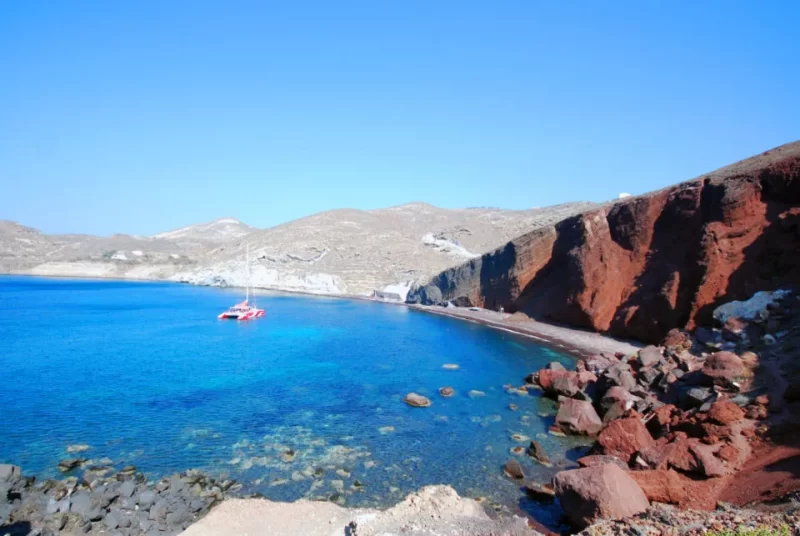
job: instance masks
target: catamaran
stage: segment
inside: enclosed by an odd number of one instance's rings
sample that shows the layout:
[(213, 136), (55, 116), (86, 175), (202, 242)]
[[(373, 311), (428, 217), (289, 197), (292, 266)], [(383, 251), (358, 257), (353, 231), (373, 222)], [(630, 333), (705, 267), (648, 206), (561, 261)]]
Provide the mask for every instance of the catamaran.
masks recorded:
[(265, 316), (265, 310), (257, 308), (255, 300), (255, 296), (253, 294), (251, 305), (250, 280), (249, 244), (247, 248), (246, 265), (246, 296), (244, 301), (235, 305), (218, 315), (218, 319), (230, 319), (242, 321)]

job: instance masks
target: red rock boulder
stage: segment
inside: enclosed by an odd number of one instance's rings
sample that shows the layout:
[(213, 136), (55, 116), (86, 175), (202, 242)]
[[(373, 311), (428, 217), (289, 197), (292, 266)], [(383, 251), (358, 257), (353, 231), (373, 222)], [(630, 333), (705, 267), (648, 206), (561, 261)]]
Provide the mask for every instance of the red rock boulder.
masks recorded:
[(730, 382), (746, 377), (748, 372), (743, 360), (738, 356), (731, 352), (723, 351), (712, 354), (706, 361), (702, 370), (704, 375), (714, 380), (722, 380)]
[(646, 427), (639, 418), (623, 418), (611, 422), (603, 429), (598, 438), (598, 444), (603, 454), (616, 456), (624, 462), (630, 463), (632, 455), (651, 446), (654, 441)]
[(641, 487), (624, 470), (613, 464), (602, 465), (560, 472), (554, 478), (554, 490), (564, 511), (576, 527), (583, 528), (603, 519), (621, 519), (641, 513), (649, 508), (649, 502)]
[(708, 418), (712, 421), (720, 425), (729, 425), (735, 422), (742, 420), (746, 413), (736, 404), (729, 400), (722, 400), (713, 403), (708, 413)]

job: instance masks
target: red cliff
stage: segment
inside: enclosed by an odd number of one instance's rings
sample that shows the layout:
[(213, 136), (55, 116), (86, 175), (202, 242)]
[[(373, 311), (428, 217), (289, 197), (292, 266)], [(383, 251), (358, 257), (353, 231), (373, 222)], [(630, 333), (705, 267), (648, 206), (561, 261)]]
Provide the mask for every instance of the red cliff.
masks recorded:
[(409, 300), (426, 303), (449, 300), (459, 305), (476, 305), (494, 309), (502, 307), (509, 311), (645, 341), (659, 341), (669, 329), (711, 323), (711, 312), (719, 303), (748, 297), (757, 291), (800, 284), (800, 142), (795, 142), (661, 191), (619, 201), (567, 219), (552, 227), (525, 234), (495, 251), (443, 273), (409, 295)]

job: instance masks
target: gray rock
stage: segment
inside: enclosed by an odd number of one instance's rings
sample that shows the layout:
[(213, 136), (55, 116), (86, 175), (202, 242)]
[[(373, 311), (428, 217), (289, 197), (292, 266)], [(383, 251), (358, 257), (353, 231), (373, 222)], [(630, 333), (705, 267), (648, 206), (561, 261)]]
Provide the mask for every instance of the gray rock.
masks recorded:
[(0, 483), (7, 483), (12, 484), (17, 482), (21, 477), (21, 470), (19, 466), (8, 464), (0, 464)]
[(4, 525), (8, 520), (13, 512), (14, 512), (15, 508), (13, 504), (2, 502), (4, 503), (0, 503), (0, 526)]
[(70, 499), (66, 497), (62, 499), (57, 501), (55, 499), (51, 498), (48, 502), (46, 509), (46, 513), (50, 515), (57, 513), (67, 513), (70, 509)]
[(186, 487), (186, 483), (181, 479), (179, 475), (171, 475), (169, 482), (169, 488), (171, 493), (179, 493), (183, 491)]
[(161, 498), (154, 503), (150, 509), (148, 518), (159, 523), (163, 523), (165, 521), (170, 509), (167, 500), (163, 498)]
[(193, 520), (193, 516), (189, 509), (186, 505), (181, 504), (172, 512), (166, 516), (166, 522), (168, 526), (173, 527), (180, 526)]
[(189, 508), (192, 512), (196, 513), (199, 512), (205, 508), (206, 506), (206, 502), (200, 499), (195, 499), (189, 502)]
[(154, 491), (146, 490), (139, 494), (139, 507), (143, 510), (149, 510), (153, 503), (156, 499), (156, 495)]
[(639, 383), (644, 386), (648, 387), (652, 385), (661, 377), (662, 373), (658, 370), (654, 368), (648, 367), (646, 368), (642, 368), (639, 372)]
[(121, 497), (126, 498), (133, 496), (136, 489), (136, 484), (132, 481), (125, 481), (120, 486), (118, 491)]
[(62, 460), (58, 463), (58, 467), (59, 471), (64, 472), (68, 472), (83, 465), (87, 461), (86, 458), (70, 458)]
[(682, 398), (682, 402), (685, 407), (700, 407), (712, 397), (711, 389), (703, 387), (694, 387), (686, 390)]
[(79, 491), (70, 496), (71, 503), (70, 508), (71, 512), (82, 516), (85, 521), (98, 521), (104, 518), (105, 512), (97, 498), (84, 491)]
[(121, 525), (122, 515), (120, 511), (115, 509), (108, 512), (103, 519), (103, 523), (107, 528), (111, 529), (115, 529)]
[(638, 362), (643, 367), (651, 367), (659, 363), (663, 357), (660, 348), (651, 345), (646, 347), (638, 352)]

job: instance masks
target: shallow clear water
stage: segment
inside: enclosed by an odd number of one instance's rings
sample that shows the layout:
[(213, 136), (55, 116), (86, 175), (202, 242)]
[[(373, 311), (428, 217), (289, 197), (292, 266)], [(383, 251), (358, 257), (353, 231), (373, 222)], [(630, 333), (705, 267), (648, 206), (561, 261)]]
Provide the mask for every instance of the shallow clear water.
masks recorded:
[[(556, 513), (520, 500), (519, 486), (502, 476), (502, 466), (517, 443), (511, 439), (512, 432), (539, 439), (557, 462), (578, 445), (545, 434), (553, 415), (553, 403), (539, 397), (506, 393), (503, 384), (520, 384), (524, 376), (552, 360), (571, 361), (569, 357), (522, 337), (468, 323), (380, 303), (271, 294), (259, 298), (268, 316), (252, 322), (218, 321), (215, 315), (240, 299), (240, 292), (172, 284), (0, 277), (0, 461), (22, 465), (26, 473), (52, 477), (67, 445), (85, 442), (93, 447), (85, 454), (92, 458), (109, 457), (119, 464), (131, 463), (154, 477), (193, 467), (227, 474), (268, 497), (283, 500), (330, 497), (342, 484), (347, 505), (388, 505), (426, 484), (452, 484), (461, 494), (534, 510), (543, 522)], [(518, 458), (532, 478), (545, 482), (555, 469), (544, 468), (524, 456)], [(410, 408), (401, 399), (410, 390), (429, 396), (434, 403), (428, 408)], [(439, 386), (453, 386), (457, 394), (448, 400), (437, 395)], [(287, 448), (297, 452), (289, 464), (280, 458)], [(325, 469), (324, 478), (307, 477), (317, 468)], [(459, 370), (443, 370), (444, 363), (459, 364)], [(468, 390), (485, 391), (485, 396), (469, 397)], [(365, 486), (352, 490), (356, 478)]]

